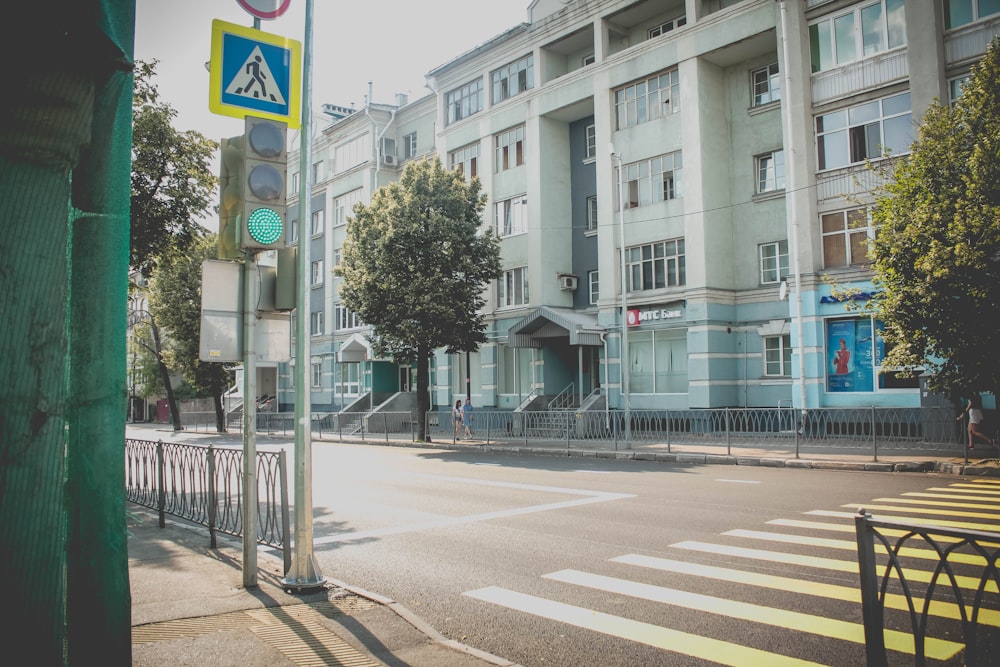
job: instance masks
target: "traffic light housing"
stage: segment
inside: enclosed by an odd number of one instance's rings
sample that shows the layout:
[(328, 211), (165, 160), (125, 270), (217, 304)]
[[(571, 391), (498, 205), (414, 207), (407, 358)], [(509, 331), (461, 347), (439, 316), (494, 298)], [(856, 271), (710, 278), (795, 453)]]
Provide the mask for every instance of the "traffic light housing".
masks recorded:
[(243, 202), (242, 219), (239, 225), (241, 235), (239, 244), (242, 249), (273, 249), (285, 246), (286, 208), (287, 138), (287, 122), (247, 116), (245, 120), (245, 132), (242, 138), (242, 196)]
[(243, 148), (244, 136), (221, 139), (220, 145), (220, 165), (219, 188), (220, 193), (219, 214), (218, 259), (223, 260), (231, 260), (238, 259), (242, 256), (239, 243), (240, 235), (239, 229), (243, 215), (244, 203)]

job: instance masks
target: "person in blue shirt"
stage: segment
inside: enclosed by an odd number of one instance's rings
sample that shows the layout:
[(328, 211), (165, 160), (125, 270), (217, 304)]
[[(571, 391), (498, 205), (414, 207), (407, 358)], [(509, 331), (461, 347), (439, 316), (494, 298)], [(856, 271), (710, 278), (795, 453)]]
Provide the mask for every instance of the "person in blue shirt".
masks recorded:
[(472, 413), (473, 407), (469, 398), (466, 398), (462, 410), (462, 421), (464, 428), (464, 433), (465, 437), (470, 437), (474, 434), (472, 430)]

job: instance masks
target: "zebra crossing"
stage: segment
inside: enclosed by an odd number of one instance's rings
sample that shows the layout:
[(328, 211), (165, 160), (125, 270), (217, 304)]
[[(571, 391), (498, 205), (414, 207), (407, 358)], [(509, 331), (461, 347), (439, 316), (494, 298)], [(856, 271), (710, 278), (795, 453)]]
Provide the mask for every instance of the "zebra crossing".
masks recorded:
[[(670, 544), (671, 555), (622, 554), (609, 559), (619, 576), (568, 569), (542, 575), (541, 579), (570, 587), (652, 603), (666, 622), (662, 625), (496, 586), (464, 592), (468, 598), (663, 650), (668, 665), (670, 652), (725, 665), (790, 665), (823, 664), (812, 660), (826, 655), (828, 664), (863, 664), (865, 639), (861, 608), (854, 517), (861, 506), (882, 520), (1000, 533), (1000, 480), (976, 479), (859, 503), (846, 503), (836, 510), (817, 509), (804, 512), (805, 519), (771, 519), (762, 530), (735, 529), (721, 533), (715, 542), (683, 540)], [(923, 654), (931, 661), (953, 661), (965, 648), (959, 623), (969, 615), (957, 602), (935, 598), (928, 606), (928, 613), (935, 621), (924, 638)], [(918, 647), (909, 626), (910, 601), (905, 592), (891, 587), (885, 596), (885, 645), (891, 656), (911, 660)], [(726, 623), (751, 623), (756, 642), (698, 633), (670, 626), (679, 611), (708, 615)], [(909, 582), (931, 583), (940, 560), (938, 553), (922, 541), (900, 549), (901, 575)], [(982, 584), (981, 573), (987, 561), (979, 554), (958, 551), (949, 556), (955, 584), (973, 595)], [(984, 594), (993, 600), (979, 609), (978, 624), (992, 629), (1000, 628), (997, 582), (995, 577), (985, 582)], [(773, 651), (762, 638), (770, 633), (801, 633), (792, 652)], [(884, 529), (886, 537), (901, 537), (905, 531)], [(941, 535), (941, 544), (956, 541)]]

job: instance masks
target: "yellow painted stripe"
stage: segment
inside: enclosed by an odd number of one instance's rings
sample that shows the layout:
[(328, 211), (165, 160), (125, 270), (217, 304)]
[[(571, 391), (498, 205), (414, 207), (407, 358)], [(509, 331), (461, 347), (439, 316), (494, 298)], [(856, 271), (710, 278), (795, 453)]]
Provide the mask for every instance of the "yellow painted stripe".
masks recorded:
[(1000, 494), (1000, 489), (995, 489), (991, 487), (985, 487), (981, 485), (964, 483), (955, 483), (944, 489), (938, 487), (934, 487), (930, 489), (935, 491), (942, 490), (947, 490), (959, 492), (994, 494)]
[[(834, 524), (830, 523), (784, 519), (776, 519), (766, 522), (769, 525), (831, 531), (856, 534), (856, 530), (853, 523)], [(895, 529), (882, 528), (878, 531), (886, 537), (901, 537), (911, 532)], [(944, 535), (935, 535), (934, 539), (939, 542), (949, 544), (959, 542), (960, 538)], [(1000, 543), (986, 542), (979, 542), (982, 546), (990, 548), (1000, 547)]]
[(1000, 479), (983, 478), (979, 478), (972, 481), (973, 484), (985, 485), (1000, 486)]
[[(621, 595), (762, 624), (859, 644), (865, 644), (863, 625), (831, 618), (710, 596), (573, 570), (564, 570), (543, 576), (549, 579)], [(931, 659), (947, 660), (963, 649), (965, 644), (925, 637), (926, 656)], [(886, 649), (911, 654), (915, 651), (912, 634), (886, 629), (884, 633)]]
[[(736, 529), (722, 533), (724, 535), (792, 544), (813, 546), (857, 552), (857, 541), (841, 540), (755, 531)], [(912, 547), (903, 547), (898, 552), (900, 556), (929, 560), (937, 562), (941, 559), (935, 550)], [(949, 557), (949, 562), (985, 566), (987, 562), (985, 558), (976, 554), (952, 553)], [(882, 553), (888, 553), (882, 544), (876, 542), (875, 551)]]
[[(860, 591), (856, 586), (852, 587), (741, 570), (633, 554), (629, 554), (609, 559), (614, 562), (680, 574), (701, 577), (792, 593), (856, 603), (861, 603)], [(928, 611), (930, 615), (961, 621), (963, 617), (957, 604), (933, 600)], [(905, 611), (909, 610), (906, 596), (887, 592), (884, 602), (886, 608)], [(979, 623), (1000, 628), (1000, 611), (980, 609)]]
[[(907, 513), (914, 513), (956, 517), (983, 519), (1000, 521), (1000, 515), (992, 513), (974, 512), (968, 512), (953, 510), (936, 510), (924, 508), (916, 508), (876, 505), (868, 505), (852, 503), (841, 505), (841, 507), (864, 507), (867, 511), (878, 510), (893, 511)], [(994, 531), (1000, 524), (994, 523)]]
[(608, 635), (622, 638), (676, 653), (735, 667), (742, 667), (746, 665), (765, 665), (777, 667), (815, 665), (819, 664), (745, 646), (679, 631), (517, 592), (493, 586), (463, 593), (469, 597), (552, 620)]
[[(985, 531), (988, 532), (996, 529), (992, 524), (987, 524), (926, 518), (920, 518), (919, 522), (921, 525)], [(832, 517), (849, 519), (853, 521), (855, 514), (850, 513), (822, 510), (812, 510), (804, 513), (808, 515)], [(913, 517), (908, 517), (889, 515), (878, 515), (877, 519), (888, 521), (901, 521), (913, 523), (917, 523)]]
[(971, 495), (955, 493), (904, 492), (902, 495), (906, 497), (919, 498), (931, 498), (944, 499), (956, 501), (976, 501), (993, 503), (992, 506), (997, 507), (1000, 502), (1000, 495), (996, 497), (977, 495)]
[[(684, 541), (669, 545), (675, 548), (774, 562), (818, 569), (824, 569), (857, 574), (859, 571), (857, 562), (763, 550), (744, 548), (693, 541)], [(903, 568), (903, 575), (907, 580), (928, 583), (932, 580), (932, 572)], [(980, 580), (976, 578), (956, 575), (955, 579), (959, 587), (971, 590), (979, 588)], [(989, 592), (997, 592), (997, 585), (990, 580), (985, 588)], [(894, 568), (890, 573), (893, 578), (898, 577)]]
[(1000, 507), (997, 503), (987, 504), (968, 502), (972, 499), (966, 499), (961, 502), (952, 502), (936, 500), (925, 500), (909, 498), (875, 498), (872, 502), (883, 502), (920, 505), (931, 507), (949, 507), (992, 510), (1000, 512)]

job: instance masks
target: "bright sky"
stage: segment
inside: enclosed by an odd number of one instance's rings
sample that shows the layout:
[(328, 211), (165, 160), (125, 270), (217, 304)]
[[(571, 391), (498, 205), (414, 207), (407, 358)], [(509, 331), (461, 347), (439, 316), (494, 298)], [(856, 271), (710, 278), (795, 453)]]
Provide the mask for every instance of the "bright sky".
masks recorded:
[[(362, 107), (371, 81), (376, 103), (394, 103), (396, 93), (407, 93), (411, 102), (428, 93), (423, 74), (526, 20), (528, 0), (313, 0), (313, 111), (318, 111), (323, 103)], [(205, 66), (211, 55), (211, 26), (213, 18), (252, 27), (253, 17), (234, 0), (136, 0), (136, 59), (159, 61), (154, 82), (163, 100), (179, 112), (174, 126), (179, 131), (196, 130), (215, 140), (243, 133), (242, 120), (212, 113), (209, 109), (209, 74)], [(292, 0), (290, 9), (277, 20), (261, 21), (260, 30), (303, 41), (305, 0)]]

